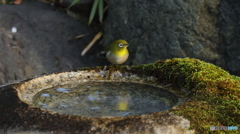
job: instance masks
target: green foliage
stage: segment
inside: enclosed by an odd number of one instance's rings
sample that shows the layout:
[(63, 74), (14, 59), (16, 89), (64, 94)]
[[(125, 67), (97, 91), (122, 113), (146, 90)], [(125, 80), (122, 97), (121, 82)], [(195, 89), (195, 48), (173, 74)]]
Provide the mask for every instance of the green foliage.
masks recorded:
[[(104, 0), (94, 0), (90, 15), (89, 19), (89, 23), (88, 24), (90, 25), (96, 13), (97, 8), (98, 8), (99, 18), (99, 20), (102, 24), (103, 17), (104, 11), (103, 13), (104, 4)], [(74, 0), (68, 8), (72, 7), (73, 6), (82, 0)]]
[(74, 0), (70, 5), (68, 8), (72, 7), (73, 6), (82, 0)]
[(104, 12), (103, 14), (104, 1), (102, 0), (97, 0), (99, 1), (98, 6), (99, 18), (99, 20), (102, 24), (103, 16)]
[(102, 1), (100, 0), (94, 0), (94, 1), (90, 15), (89, 22), (89, 26), (92, 21), (96, 12), (96, 10), (98, 7), (99, 1)]

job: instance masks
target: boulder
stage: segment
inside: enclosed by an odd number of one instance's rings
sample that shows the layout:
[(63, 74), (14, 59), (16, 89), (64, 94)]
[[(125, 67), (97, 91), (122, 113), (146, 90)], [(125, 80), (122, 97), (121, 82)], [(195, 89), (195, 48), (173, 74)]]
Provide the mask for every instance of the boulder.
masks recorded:
[(122, 38), (128, 41), (132, 45), (129, 46), (130, 56), (126, 64), (131, 64), (136, 65), (141, 64), (150, 63), (158, 59), (166, 59), (176, 57), (188, 57), (197, 58), (212, 63), (225, 69), (236, 75), (240, 75), (240, 70), (238, 69), (240, 65), (240, 48), (237, 44), (240, 42), (239, 37), (240, 8), (239, 7), (240, 1), (234, 0), (213, 0), (209, 1), (201, 0), (196, 1), (190, 0), (179, 0), (175, 1), (171, 0), (154, 0), (150, 1), (140, 0), (137, 1), (133, 0), (126, 1), (120, 0), (109, 0), (108, 16), (104, 24), (104, 34), (105, 32), (104, 40), (105, 48), (113, 40)]
[[(0, 61), (0, 84), (4, 84), (11, 81), (27, 77), (44, 73), (56, 72), (66, 70), (70, 70), (75, 68), (98, 65), (100, 64), (102, 60), (97, 58), (97, 54), (91, 49), (85, 56), (81, 56), (81, 52), (91, 40), (94, 35), (87, 36), (81, 39), (71, 40), (73, 38), (79, 35), (93, 32), (93, 29), (86, 25), (80, 23), (69, 16), (64, 12), (53, 6), (44, 3), (33, 1), (28, 1), (18, 5), (0, 5), (0, 38), (1, 36), (0, 44), (0, 52), (1, 56)], [(102, 47), (96, 45), (95, 48), (98, 49)], [(12, 28), (17, 31), (12, 32)]]

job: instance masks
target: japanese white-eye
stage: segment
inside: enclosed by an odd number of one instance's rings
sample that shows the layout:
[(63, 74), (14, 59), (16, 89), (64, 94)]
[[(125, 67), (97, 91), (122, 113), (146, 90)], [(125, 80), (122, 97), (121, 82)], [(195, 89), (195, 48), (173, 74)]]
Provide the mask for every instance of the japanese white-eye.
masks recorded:
[(107, 60), (113, 64), (121, 64), (123, 63), (128, 59), (129, 53), (127, 49), (128, 45), (129, 46), (128, 42), (122, 39), (121, 39), (114, 41), (110, 44), (107, 52), (106, 55)]

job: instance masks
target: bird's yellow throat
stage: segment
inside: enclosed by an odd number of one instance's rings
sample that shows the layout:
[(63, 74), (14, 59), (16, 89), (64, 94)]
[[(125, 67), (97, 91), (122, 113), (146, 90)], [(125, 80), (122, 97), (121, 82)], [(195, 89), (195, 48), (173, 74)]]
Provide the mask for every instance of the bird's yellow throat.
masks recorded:
[(117, 40), (113, 42), (109, 45), (109, 49), (106, 55), (107, 58), (109, 62), (111, 62), (113, 64), (121, 64), (123, 63), (128, 59), (129, 53), (127, 48), (129, 44), (124, 40), (120, 39), (118, 40)]

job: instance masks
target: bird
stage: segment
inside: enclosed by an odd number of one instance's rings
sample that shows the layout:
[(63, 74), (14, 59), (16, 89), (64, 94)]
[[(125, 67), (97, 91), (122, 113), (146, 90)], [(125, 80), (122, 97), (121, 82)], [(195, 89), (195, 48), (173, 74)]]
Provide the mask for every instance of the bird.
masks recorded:
[(106, 52), (106, 57), (109, 62), (113, 64), (122, 64), (128, 59), (129, 53), (127, 48), (129, 45), (130, 44), (126, 41), (122, 39), (118, 39), (118, 40), (113, 41), (109, 46), (107, 53)]

